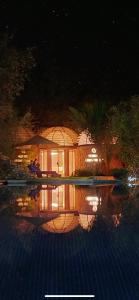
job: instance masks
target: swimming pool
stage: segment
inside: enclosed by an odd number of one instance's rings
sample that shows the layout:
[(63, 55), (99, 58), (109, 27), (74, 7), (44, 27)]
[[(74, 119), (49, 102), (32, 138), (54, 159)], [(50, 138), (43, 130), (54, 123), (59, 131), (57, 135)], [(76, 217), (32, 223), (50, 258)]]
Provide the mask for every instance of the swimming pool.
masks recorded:
[(128, 189), (126, 186), (111, 186), (81, 187), (76, 187), (72, 185), (60, 186), (43, 186), (7, 187), (0, 188), (0, 299), (12, 300), (21, 299), (25, 300), (34, 299), (32, 300), (46, 299), (44, 295), (95, 295), (95, 299), (101, 300), (105, 299), (130, 300), (136, 300), (139, 296), (139, 190)]

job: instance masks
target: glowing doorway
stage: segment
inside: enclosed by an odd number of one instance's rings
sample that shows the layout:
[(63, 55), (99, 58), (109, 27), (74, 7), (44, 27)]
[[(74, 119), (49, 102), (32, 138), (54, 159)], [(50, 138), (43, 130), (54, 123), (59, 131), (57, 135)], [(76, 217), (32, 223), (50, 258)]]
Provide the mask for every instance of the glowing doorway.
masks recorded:
[(51, 150), (51, 160), (52, 170), (57, 172), (58, 173), (62, 175), (60, 176), (64, 176), (65, 172), (64, 157), (64, 150)]
[(39, 160), (40, 164), (40, 168), (42, 171), (46, 171), (48, 169), (47, 166), (47, 150), (43, 150), (45, 149), (41, 150), (40, 151)]

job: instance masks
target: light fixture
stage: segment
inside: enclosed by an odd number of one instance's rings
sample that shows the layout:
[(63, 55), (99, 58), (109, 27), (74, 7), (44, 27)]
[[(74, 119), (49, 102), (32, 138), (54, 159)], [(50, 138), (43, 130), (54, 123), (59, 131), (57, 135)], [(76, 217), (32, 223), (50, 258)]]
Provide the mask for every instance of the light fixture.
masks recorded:
[(86, 196), (86, 200), (91, 201), (98, 201), (98, 197), (96, 196)]
[(98, 162), (98, 158), (94, 158), (93, 160), (94, 162)]
[(57, 155), (59, 153), (56, 151), (51, 151), (51, 155)]
[(52, 207), (56, 207), (57, 208), (58, 207), (58, 203), (52, 203)]
[(86, 158), (85, 161), (88, 162), (93, 162), (93, 159), (91, 158)]
[(88, 154), (89, 159), (90, 158), (94, 158), (99, 156), (96, 154)]
[(92, 148), (91, 151), (92, 153), (96, 153), (96, 148)]

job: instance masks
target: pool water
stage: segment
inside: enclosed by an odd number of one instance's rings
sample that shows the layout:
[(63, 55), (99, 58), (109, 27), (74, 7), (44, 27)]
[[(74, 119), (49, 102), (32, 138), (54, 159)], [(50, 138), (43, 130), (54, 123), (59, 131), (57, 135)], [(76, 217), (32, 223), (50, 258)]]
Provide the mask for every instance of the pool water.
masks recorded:
[(4, 187), (0, 189), (0, 300), (34, 300), (47, 299), (44, 295), (95, 295), (95, 300), (135, 300), (139, 299), (139, 191), (138, 187), (129, 189), (125, 186), (106, 186), (86, 187), (69, 185), (57, 186), (47, 186)]

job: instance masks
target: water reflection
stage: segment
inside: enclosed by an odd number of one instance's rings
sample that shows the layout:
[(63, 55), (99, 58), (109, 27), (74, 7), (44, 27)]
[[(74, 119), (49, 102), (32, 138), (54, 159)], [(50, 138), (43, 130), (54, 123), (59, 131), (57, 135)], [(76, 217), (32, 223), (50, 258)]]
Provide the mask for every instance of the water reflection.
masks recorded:
[(63, 185), (59, 186), (45, 185), (39, 185), (29, 189), (26, 194), (16, 198), (14, 204), (18, 209), (15, 215), (35, 225), (48, 232), (59, 233), (64, 233), (69, 232), (79, 227), (84, 230), (89, 231), (100, 222), (100, 219), (114, 227), (118, 227), (122, 219), (123, 209), (123, 201), (128, 199), (129, 197), (126, 189), (122, 187), (109, 186), (95, 187), (76, 187), (72, 185)]
[(0, 190), (0, 266), (1, 273), (0, 292), (0, 299), (31, 299), (38, 300), (43, 299), (45, 294), (95, 294), (96, 299), (105, 299), (109, 300), (126, 299), (132, 299), (137, 300), (139, 293), (138, 287), (139, 273), (139, 256), (138, 252), (139, 246), (139, 187), (136, 191), (128, 190), (122, 186), (85, 187), (63, 186), (52, 186), (27, 186), (24, 188), (5, 187)]

